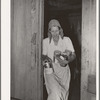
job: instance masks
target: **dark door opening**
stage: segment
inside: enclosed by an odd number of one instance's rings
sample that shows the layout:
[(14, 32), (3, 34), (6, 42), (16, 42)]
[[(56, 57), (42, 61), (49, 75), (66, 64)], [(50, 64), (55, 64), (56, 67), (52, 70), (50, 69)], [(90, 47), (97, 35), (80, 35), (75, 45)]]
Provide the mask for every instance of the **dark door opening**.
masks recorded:
[[(63, 29), (64, 35), (65, 36), (70, 37), (70, 39), (71, 39), (74, 46), (75, 52), (77, 57), (76, 58), (71, 64), (70, 62), (71, 78), (69, 93), (69, 100), (80, 100), (80, 81), (81, 73), (80, 75), (81, 67), (81, 13), (82, 1), (80, 0), (69, 0), (71, 1), (67, 0), (45, 0), (44, 3), (44, 38), (48, 37), (47, 36), (48, 26), (49, 21), (52, 19), (57, 19), (60, 23)], [(43, 100), (47, 100), (47, 92), (44, 84), (43, 86)]]

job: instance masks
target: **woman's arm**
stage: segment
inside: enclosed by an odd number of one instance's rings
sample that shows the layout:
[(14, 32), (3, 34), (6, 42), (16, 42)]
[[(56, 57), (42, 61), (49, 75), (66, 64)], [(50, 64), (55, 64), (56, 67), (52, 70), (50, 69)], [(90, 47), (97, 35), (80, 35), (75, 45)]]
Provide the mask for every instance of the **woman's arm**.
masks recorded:
[[(55, 58), (58, 60), (59, 63), (62, 67), (65, 67), (68, 63), (72, 62), (76, 58), (76, 54), (74, 52), (73, 53), (71, 51), (68, 51), (67, 53), (65, 52), (61, 54), (61, 56), (55, 56)], [(63, 56), (61, 57), (61, 56)], [(69, 53), (70, 52), (70, 53)]]
[(76, 56), (75, 52), (72, 52), (68, 57), (68, 63), (72, 62), (76, 57)]
[(56, 58), (61, 66), (63, 67), (67, 67), (66, 66), (68, 63), (69, 62), (65, 59), (62, 60), (60, 57), (56, 57)]

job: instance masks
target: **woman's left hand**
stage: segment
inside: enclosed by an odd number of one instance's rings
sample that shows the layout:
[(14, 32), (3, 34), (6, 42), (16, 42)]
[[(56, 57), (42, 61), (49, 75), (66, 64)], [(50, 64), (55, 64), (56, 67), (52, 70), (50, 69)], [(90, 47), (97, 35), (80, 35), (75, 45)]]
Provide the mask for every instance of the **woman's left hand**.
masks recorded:
[(56, 58), (61, 66), (63, 67), (67, 67), (66, 66), (68, 63), (68, 61), (64, 59), (63, 61), (60, 57), (56, 57)]
[(54, 51), (54, 56), (57, 57), (55, 56), (60, 56), (61, 55), (61, 51), (57, 50)]

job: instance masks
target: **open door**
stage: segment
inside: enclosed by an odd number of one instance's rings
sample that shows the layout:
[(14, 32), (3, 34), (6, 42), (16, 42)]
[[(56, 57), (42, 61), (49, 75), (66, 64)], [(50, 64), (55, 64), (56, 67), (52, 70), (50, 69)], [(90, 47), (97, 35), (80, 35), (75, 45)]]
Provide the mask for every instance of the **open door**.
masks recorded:
[(11, 96), (12, 100), (18, 99), (23, 100), (42, 100), (42, 79), (42, 75), (41, 70), (42, 72), (41, 63), (41, 47), (42, 43), (43, 25), (43, 0), (11, 0)]

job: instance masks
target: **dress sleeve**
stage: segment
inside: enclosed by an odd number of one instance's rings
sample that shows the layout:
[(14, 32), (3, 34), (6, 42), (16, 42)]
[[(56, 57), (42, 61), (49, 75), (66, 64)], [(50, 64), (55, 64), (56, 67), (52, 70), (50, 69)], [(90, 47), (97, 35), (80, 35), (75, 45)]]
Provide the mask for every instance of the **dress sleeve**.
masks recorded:
[(71, 39), (68, 37), (65, 39), (66, 45), (66, 49), (71, 51), (74, 52), (75, 52)]
[(43, 55), (47, 55), (47, 47), (48, 49), (47, 44), (48, 46), (47, 42), (48, 44), (47, 39), (44, 39), (43, 42)]

